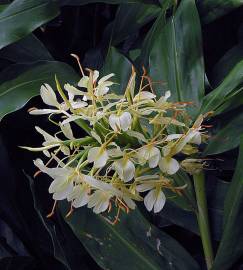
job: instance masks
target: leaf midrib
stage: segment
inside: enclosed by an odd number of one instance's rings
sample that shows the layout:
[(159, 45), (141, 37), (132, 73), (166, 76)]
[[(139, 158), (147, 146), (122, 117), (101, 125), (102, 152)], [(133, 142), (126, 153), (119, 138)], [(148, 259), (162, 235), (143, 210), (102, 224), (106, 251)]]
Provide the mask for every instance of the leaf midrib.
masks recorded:
[[(41, 81), (49, 77), (50, 76), (45, 76), (47, 77), (43, 77), (35, 80), (25, 82), (18, 84), (13, 87), (9, 88), (9, 89), (1, 93), (0, 92), (0, 97), (1, 97), (12, 91), (14, 91), (16, 88), (26, 85), (36, 82)], [(1, 84), (0, 86), (1, 88)]]

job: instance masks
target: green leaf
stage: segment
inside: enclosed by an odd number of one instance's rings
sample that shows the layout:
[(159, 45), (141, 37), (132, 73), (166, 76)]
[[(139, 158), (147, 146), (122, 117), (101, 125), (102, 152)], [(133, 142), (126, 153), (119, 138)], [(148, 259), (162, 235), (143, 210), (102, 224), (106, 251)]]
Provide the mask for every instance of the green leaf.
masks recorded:
[(40, 61), (41, 60), (53, 60), (53, 59), (46, 47), (41, 43), (41, 41), (32, 34), (31, 34), (26, 37), (0, 50), (0, 58), (6, 59), (17, 63)]
[(132, 69), (132, 65), (131, 63), (125, 56), (118, 52), (118, 50), (113, 47), (110, 47), (108, 53), (101, 71), (102, 75), (106, 75), (110, 73), (114, 73), (115, 75), (113, 81), (117, 83), (117, 85), (112, 86), (112, 90), (117, 94), (124, 94), (127, 84), (131, 75)]
[(239, 87), (243, 82), (243, 61), (240, 61), (231, 71), (219, 86), (204, 97), (203, 102), (201, 108), (201, 113), (205, 113), (211, 111), (216, 111), (219, 106), (223, 105), (229, 96), (234, 94), (239, 88)]
[(145, 50), (150, 51), (149, 58), (149, 74), (155, 83), (154, 88), (159, 95), (164, 94), (160, 91), (164, 92), (169, 89), (171, 91), (173, 100), (180, 101), (193, 101), (195, 106), (190, 109), (191, 114), (196, 111), (198, 106), (201, 104), (201, 100), (204, 94), (204, 69), (201, 34), (200, 22), (195, 4), (193, 0), (186, 1), (182, 1), (175, 13), (166, 24), (164, 27), (164, 15), (160, 16), (156, 24), (156, 28), (151, 29), (152, 34), (148, 33), (153, 42), (149, 42), (152, 47)]
[(230, 150), (238, 146), (240, 142), (240, 137), (243, 133), (243, 124), (242, 126), (243, 120), (243, 113), (241, 113), (235, 117), (225, 125), (222, 129), (218, 130), (216, 130), (216, 132), (212, 137), (209, 143), (204, 152), (204, 155), (208, 155), (217, 154)]
[(155, 21), (153, 25), (150, 30), (146, 36), (142, 45), (142, 52), (139, 59), (138, 60), (138, 66), (148, 66), (149, 60), (149, 56), (154, 43), (156, 42), (157, 36), (155, 33), (159, 31), (159, 29), (162, 29), (166, 23), (166, 17), (167, 11), (173, 4), (171, 0), (164, 0), (166, 1), (160, 0), (164, 2), (162, 3), (161, 4), (161, 11), (158, 17)]
[(146, 4), (136, 3), (134, 4), (121, 4), (118, 9), (115, 19), (112, 25), (112, 44), (115, 45), (120, 42), (124, 40), (126, 38), (131, 34), (135, 33), (137, 31), (144, 25), (156, 17), (159, 13), (161, 9), (158, 5)]
[(239, 44), (230, 49), (219, 61), (215, 66), (213, 70), (212, 78), (212, 82), (211, 82), (214, 86), (218, 86), (232, 69), (233, 69), (235, 65), (243, 59), (243, 42)]
[(158, 2), (155, 0), (59, 0), (59, 5), (63, 6), (66, 5), (84, 5), (94, 3), (99, 3), (116, 4), (127, 4), (142, 3), (155, 4)]
[(204, 23), (209, 23), (218, 18), (228, 13), (234, 9), (239, 7), (243, 5), (243, 1), (241, 0), (197, 0), (199, 12), (200, 14)]
[(15, 0), (5, 9), (0, 14), (0, 49), (22, 38), (30, 33), (45, 23), (46, 23), (55, 17), (59, 14), (59, 10), (56, 2), (49, 0)]
[[(119, 224), (112, 225), (100, 215), (93, 214), (90, 209), (83, 208), (75, 211), (69, 218), (64, 219), (69, 225), (78, 239), (82, 242), (91, 255), (102, 268), (113, 270), (113, 269), (146, 270), (174, 269), (187, 270), (199, 269), (197, 264), (193, 259), (176, 241), (166, 234), (158, 230), (145, 220), (138, 210), (132, 211), (128, 214), (121, 215)], [(63, 217), (68, 212), (67, 205), (61, 202), (61, 210)]]
[(8, 4), (0, 4), (0, 13), (9, 6), (8, 5)]
[(223, 234), (215, 260), (213, 267), (213, 270), (230, 269), (233, 264), (237, 262), (243, 254), (243, 245), (241, 244), (243, 240), (243, 230), (242, 232), (243, 217), (242, 213), (243, 209), (243, 165), (242, 167), (243, 159), (243, 137), (241, 137), (240, 142), (240, 147), (238, 159), (234, 175), (225, 201), (224, 216), (224, 227)]
[(8, 113), (12, 112), (20, 108), (32, 97), (38, 95), (41, 84), (48, 83), (54, 87), (54, 79), (55, 73), (62, 82), (76, 82), (79, 78), (75, 71), (71, 67), (66, 64), (61, 62), (51, 61), (41, 61), (33, 64), (19, 64), (13, 65), (1, 73), (2, 78), (9, 76), (9, 73), (12, 73), (17, 76), (10, 80), (5, 81), (4, 83), (0, 84), (0, 118), (1, 118)]

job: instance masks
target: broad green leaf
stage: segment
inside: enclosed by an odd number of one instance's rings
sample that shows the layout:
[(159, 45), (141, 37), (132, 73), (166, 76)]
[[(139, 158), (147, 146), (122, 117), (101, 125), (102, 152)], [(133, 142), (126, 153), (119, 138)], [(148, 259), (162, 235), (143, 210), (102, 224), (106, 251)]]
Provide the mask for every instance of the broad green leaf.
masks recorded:
[(214, 111), (214, 116), (219, 115), (219, 114), (228, 112), (238, 107), (243, 104), (243, 86), (240, 86), (236, 88), (233, 94), (224, 99), (224, 103), (220, 106)]
[(178, 101), (191, 101), (195, 104), (190, 110), (192, 113), (196, 111), (198, 106), (201, 104), (201, 100), (204, 94), (204, 68), (202, 48), (201, 33), (200, 23), (196, 7), (193, 0), (189, 0), (187, 1), (182, 1), (175, 13), (164, 27), (164, 13), (159, 17), (155, 27), (151, 31), (153, 32), (149, 34), (151, 41), (147, 43), (151, 46), (146, 50), (150, 52), (149, 57), (149, 74), (155, 83), (154, 88), (159, 95), (163, 94), (164, 91), (169, 89), (171, 91), (173, 100)]
[(144, 25), (156, 17), (159, 13), (161, 9), (158, 5), (150, 4), (146, 4), (136, 3), (134, 4), (121, 4), (118, 9), (114, 22), (112, 24), (112, 44), (115, 45), (120, 42), (122, 41), (131, 34), (135, 33), (137, 31)]
[(125, 56), (118, 52), (118, 50), (113, 47), (110, 47), (105, 60), (104, 65), (102, 68), (101, 72), (104, 76), (110, 73), (114, 73), (116, 75), (112, 78), (114, 82), (118, 83), (117, 85), (113, 85), (112, 87), (112, 91), (116, 92), (118, 94), (124, 94), (127, 84), (131, 75), (132, 69), (132, 65), (131, 63)]
[(47, 0), (15, 0), (5, 9), (0, 14), (0, 49), (24, 37), (45, 23), (46, 23), (55, 17), (59, 14), (57, 3), (55, 1)]
[(209, 23), (218, 18), (228, 13), (234, 9), (239, 7), (243, 5), (243, 1), (241, 0), (197, 0), (199, 12), (200, 14), (204, 23)]
[[(115, 225), (111, 225), (105, 218), (100, 215), (93, 214), (90, 209), (82, 208), (75, 211), (69, 218), (64, 219), (69, 225), (78, 239), (82, 242), (90, 254), (103, 269), (108, 269), (113, 270), (117, 269), (142, 270), (153, 270), (168, 269), (188, 270), (199, 269), (198, 266), (191, 256), (171, 237), (157, 229), (145, 220), (138, 210), (131, 211), (129, 214), (122, 214), (120, 218), (120, 222)], [(65, 203), (61, 203), (61, 210), (63, 217), (67, 213), (68, 207)]]
[(243, 247), (242, 243), (243, 239), (243, 230), (242, 232), (243, 217), (242, 213), (243, 209), (243, 165), (242, 167), (243, 159), (243, 137), (241, 137), (240, 142), (240, 146), (238, 159), (234, 175), (225, 201), (224, 214), (224, 227), (223, 234), (215, 260), (213, 267), (213, 270), (230, 269), (232, 265), (238, 261), (243, 255)]
[(210, 139), (209, 143), (204, 152), (205, 156), (206, 155), (218, 154), (232, 149), (238, 146), (240, 142), (240, 137), (243, 133), (243, 124), (242, 126), (243, 120), (243, 113), (241, 113), (235, 117), (231, 120), (221, 129), (216, 131), (216, 134), (213, 134), (212, 138)]
[(127, 4), (142, 3), (155, 4), (158, 2), (155, 0), (58, 0), (60, 6), (69, 5), (84, 5), (94, 3), (99, 3), (116, 4)]
[(235, 65), (243, 59), (243, 42), (235, 46), (226, 53), (219, 61), (215, 66), (213, 70), (212, 78), (211, 82), (213, 86), (218, 86), (232, 69), (233, 69)]
[(157, 36), (155, 33), (159, 31), (159, 29), (162, 29), (166, 23), (167, 19), (167, 10), (173, 6), (173, 1), (169, 0), (164, 0), (166, 1), (160, 0), (164, 2), (159, 4), (161, 4), (161, 11), (150, 30), (146, 36), (142, 45), (142, 52), (138, 60), (137, 59), (137, 64), (139, 67), (144, 66), (148, 67), (149, 60), (149, 56), (154, 43), (156, 42)]
[(205, 113), (210, 111), (214, 111), (219, 107), (226, 101), (228, 97), (233, 95), (238, 89), (239, 91), (239, 87), (243, 82), (243, 61), (240, 61), (231, 71), (219, 86), (204, 97), (203, 102), (201, 108), (201, 113)]
[(33, 34), (31, 34), (26, 37), (0, 50), (0, 58), (6, 59), (17, 63), (24, 63), (37, 61), (44, 60), (53, 60), (53, 59), (49, 52), (41, 42), (40, 40), (36, 38)]
[[(66, 64), (61, 62), (51, 61), (42, 61), (32, 64), (17, 64), (12, 66), (1, 73), (1, 77), (8, 76), (10, 72), (16, 74), (18, 71), (19, 74), (16, 77), (1, 84), (0, 85), (0, 116), (1, 118), (6, 114), (14, 111), (22, 107), (30, 98), (39, 94), (40, 86), (44, 83), (48, 83), (54, 87), (54, 79), (55, 73), (62, 82), (76, 82), (79, 78), (75, 71), (71, 67)], [(25, 70), (21, 73), (19, 73), (22, 69)]]

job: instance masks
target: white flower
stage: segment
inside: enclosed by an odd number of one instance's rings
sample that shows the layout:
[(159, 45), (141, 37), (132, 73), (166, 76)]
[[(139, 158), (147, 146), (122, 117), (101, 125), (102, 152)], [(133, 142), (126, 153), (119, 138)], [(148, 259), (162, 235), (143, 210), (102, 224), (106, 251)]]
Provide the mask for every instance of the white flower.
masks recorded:
[(148, 182), (138, 185), (136, 189), (137, 189), (138, 192), (142, 192), (149, 191), (147, 195), (144, 198), (144, 204), (148, 211), (154, 210), (154, 213), (157, 213), (161, 211), (165, 204), (166, 200), (166, 198), (161, 188), (157, 186), (156, 187), (156, 183), (149, 183), (149, 180)]
[(93, 208), (93, 212), (97, 214), (101, 213), (105, 211), (106, 211), (109, 206), (110, 199), (112, 198), (112, 194), (106, 191), (101, 190), (97, 190), (90, 196), (88, 204), (88, 208)]
[(64, 88), (68, 93), (68, 97), (70, 104), (73, 109), (78, 109), (86, 107), (88, 104), (88, 103), (83, 101), (79, 99), (78, 98), (75, 102), (74, 99), (74, 98), (77, 94), (79, 96), (83, 96), (83, 100), (87, 100), (87, 95), (89, 94), (79, 90), (73, 86), (69, 84), (65, 84), (64, 87)]
[(43, 172), (47, 174), (52, 178), (54, 179), (49, 188), (49, 193), (53, 193), (53, 199), (56, 200), (62, 200), (68, 197), (71, 192), (72, 192), (73, 188), (73, 183), (75, 180), (74, 169), (68, 168), (49, 168), (45, 166), (42, 160), (38, 159), (34, 161), (34, 164)]
[(58, 103), (56, 95), (54, 91), (49, 84), (45, 84), (41, 86), (40, 93), (42, 99), (44, 103), (48, 105), (57, 108), (55, 109), (35, 109), (30, 111), (29, 113), (32, 115), (37, 115), (48, 114), (55, 113), (53, 114), (67, 113), (65, 112), (68, 108), (67, 105), (64, 103)]
[(133, 163), (127, 158), (124, 158), (114, 161), (113, 166), (116, 171), (121, 179), (125, 182), (132, 180), (135, 174), (135, 167)]
[(127, 131), (130, 127), (132, 122), (132, 118), (130, 113), (128, 112), (123, 112), (122, 114), (118, 116), (119, 115), (111, 114), (109, 118), (109, 123), (111, 127), (114, 131), (121, 131), (119, 130)]
[(113, 82), (108, 80), (110, 78), (114, 76), (114, 74), (112, 73), (110, 74), (109, 74), (103, 77), (98, 81), (98, 85), (95, 87), (95, 91), (94, 92), (95, 96), (99, 97), (104, 95), (109, 91), (109, 87), (114, 84)]
[(102, 147), (94, 147), (90, 149), (88, 153), (88, 160), (90, 163), (94, 162), (94, 167), (97, 168), (101, 168), (105, 166), (109, 157), (108, 154), (107, 150)]
[(163, 208), (165, 204), (166, 200), (166, 198), (162, 190), (160, 189), (153, 189), (148, 192), (149, 193), (145, 196), (144, 200), (144, 204), (148, 211), (151, 211), (153, 208), (154, 213), (156, 213), (160, 212)]
[(90, 188), (87, 184), (83, 183), (84, 184), (79, 184), (75, 186), (74, 187), (71, 193), (69, 193), (68, 198), (67, 196), (68, 201), (72, 201), (72, 206), (76, 208), (81, 207), (87, 204), (89, 200), (90, 196), (89, 194), (90, 192)]
[(162, 157), (160, 161), (159, 162), (159, 166), (162, 172), (166, 173), (170, 175), (174, 174), (179, 170), (180, 166), (177, 160), (173, 158), (169, 157)]
[(150, 168), (154, 168), (157, 167), (158, 164), (161, 157), (161, 155), (160, 150), (152, 145), (147, 145), (139, 149), (139, 150), (137, 154), (139, 160), (143, 163), (148, 161), (149, 162), (149, 166)]

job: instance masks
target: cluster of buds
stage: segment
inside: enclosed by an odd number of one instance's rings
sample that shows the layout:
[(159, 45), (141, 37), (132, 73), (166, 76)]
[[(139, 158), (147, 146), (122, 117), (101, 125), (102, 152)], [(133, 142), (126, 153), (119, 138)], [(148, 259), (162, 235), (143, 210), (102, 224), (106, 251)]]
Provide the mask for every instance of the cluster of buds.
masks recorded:
[[(207, 139), (202, 123), (205, 116), (201, 115), (193, 122), (185, 109), (191, 103), (177, 102), (170, 102), (170, 91), (165, 92), (164, 96), (158, 97), (154, 94), (151, 81), (145, 74), (141, 77), (139, 87), (136, 87), (136, 73), (133, 71), (123, 95), (112, 94), (110, 90), (115, 83), (111, 79), (114, 75), (113, 73), (100, 78), (97, 70), (88, 70), (86, 76), (81, 68), (82, 77), (76, 86), (65, 84), (63, 89), (56, 77), (56, 88), (60, 97), (56, 97), (56, 92), (47, 84), (41, 86), (40, 93), (43, 102), (48, 105), (48, 109), (31, 108), (30, 115), (48, 114), (51, 122), (58, 126), (59, 130), (56, 134), (51, 135), (37, 126), (36, 130), (45, 138), (42, 146), (37, 148), (23, 147), (32, 151), (42, 151), (50, 160), (45, 164), (40, 158), (33, 162), (41, 172), (48, 174), (53, 180), (49, 188), (55, 202), (59, 200), (66, 200), (70, 202), (71, 209), (86, 206), (98, 214), (107, 211), (114, 207), (128, 211), (135, 208), (135, 201), (143, 201), (148, 211), (161, 212), (166, 200), (164, 191), (168, 189), (179, 194), (187, 186), (174, 186), (173, 177), (179, 170), (183, 170), (191, 174), (196, 173), (204, 167), (204, 161), (198, 158), (199, 145)], [(77, 136), (79, 127), (86, 133), (86, 136)], [(55, 162), (55, 167), (49, 165)]]

